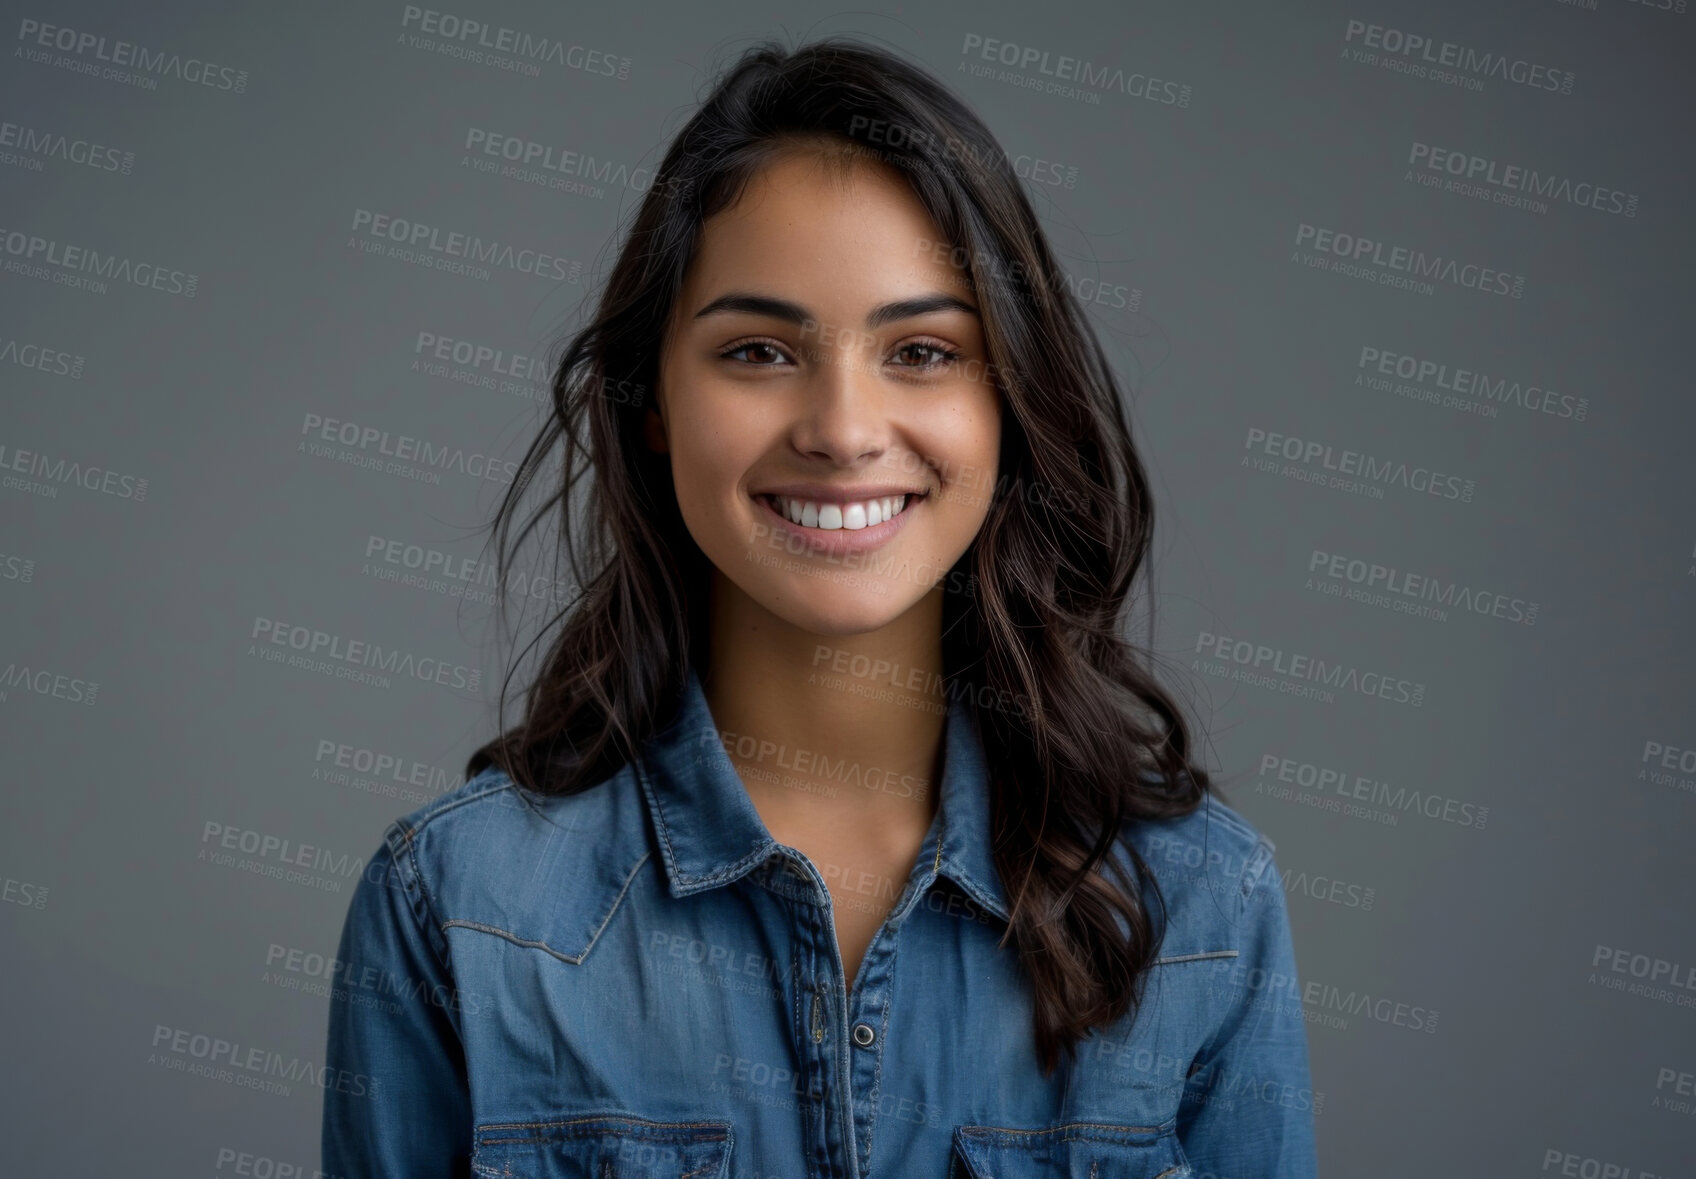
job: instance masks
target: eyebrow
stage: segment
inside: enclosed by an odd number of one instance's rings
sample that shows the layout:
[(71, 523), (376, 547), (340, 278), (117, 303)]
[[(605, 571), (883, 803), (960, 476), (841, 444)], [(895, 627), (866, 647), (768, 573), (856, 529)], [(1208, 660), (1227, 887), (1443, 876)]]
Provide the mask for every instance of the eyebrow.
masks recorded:
[[(717, 313), (740, 313), (758, 315), (781, 320), (800, 326), (817, 319), (804, 306), (789, 300), (753, 292), (734, 291), (715, 298), (694, 315), (697, 320)], [(937, 292), (883, 304), (873, 309), (866, 319), (868, 328), (876, 328), (894, 321), (940, 311), (957, 311), (981, 318), (977, 308), (964, 300), (948, 293)]]

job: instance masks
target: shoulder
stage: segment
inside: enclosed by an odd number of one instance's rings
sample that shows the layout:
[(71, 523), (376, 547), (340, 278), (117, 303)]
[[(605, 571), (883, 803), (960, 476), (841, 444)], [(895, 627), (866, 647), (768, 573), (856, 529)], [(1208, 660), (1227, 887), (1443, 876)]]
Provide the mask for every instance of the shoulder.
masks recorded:
[(571, 795), (544, 795), (523, 788), (497, 767), (488, 768), (421, 807), (389, 823), (380, 855), (393, 859), (401, 878), (419, 893), (430, 920), (440, 928), (458, 924), (535, 942), (570, 958), (584, 951), (603, 913), (650, 855), (641, 791), (629, 764), (613, 775)]
[(1133, 820), (1125, 826), (1124, 843), (1134, 848), (1155, 879), (1169, 921), (1162, 954), (1198, 953), (1235, 947), (1242, 933), (1242, 926), (1256, 891), (1278, 880), (1274, 862), (1275, 844), (1225, 801), (1209, 790), (1195, 809), (1183, 816), (1162, 820)]
[(516, 851), (526, 838), (558, 838), (561, 833), (590, 833), (621, 818), (621, 803), (640, 801), (633, 791), (619, 788), (631, 772), (629, 767), (573, 795), (544, 795), (525, 789), (498, 767), (490, 766), (455, 788), (392, 822), (385, 837), (424, 853), (424, 849), (463, 858), (500, 848)]
[(511, 837), (515, 807), (521, 803), (522, 791), (501, 769), (491, 766), (422, 806), (391, 821), (384, 833), (383, 847), (378, 854), (392, 858), (409, 883), (423, 884), (439, 872), (444, 854), (450, 847), (465, 855), (476, 855), (489, 840)]
[(468, 809), (486, 809), (492, 804), (498, 804), (498, 796), (516, 792), (519, 788), (505, 772), (491, 765), (453, 789), (447, 791), (417, 809), (394, 820), (390, 828), (405, 833), (415, 834), (440, 821), (452, 821), (449, 817)]
[(1222, 891), (1236, 890), (1246, 897), (1261, 881), (1272, 862), (1275, 844), (1215, 793), (1208, 791), (1199, 805), (1186, 815), (1162, 821), (1140, 820), (1127, 824), (1127, 838), (1153, 870), (1197, 886), (1212, 886)]

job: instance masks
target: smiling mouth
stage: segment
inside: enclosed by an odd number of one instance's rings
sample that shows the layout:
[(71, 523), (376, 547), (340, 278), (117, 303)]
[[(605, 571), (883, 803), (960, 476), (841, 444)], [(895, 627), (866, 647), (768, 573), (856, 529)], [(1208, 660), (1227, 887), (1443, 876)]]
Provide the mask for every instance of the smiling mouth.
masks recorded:
[(820, 531), (855, 531), (878, 525), (905, 513), (925, 498), (924, 494), (911, 493), (856, 501), (823, 501), (763, 493), (756, 497), (773, 509), (777, 514), (798, 527)]

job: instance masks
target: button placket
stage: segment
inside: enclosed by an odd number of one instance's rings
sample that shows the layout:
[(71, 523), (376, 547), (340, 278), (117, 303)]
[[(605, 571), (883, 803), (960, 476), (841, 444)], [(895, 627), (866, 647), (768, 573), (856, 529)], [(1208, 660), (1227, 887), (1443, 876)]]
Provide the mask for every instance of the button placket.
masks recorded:
[(894, 979), (894, 965), (901, 924), (898, 920), (894, 925), (884, 927), (874, 939), (861, 963), (858, 990), (851, 1003), (844, 1037), (853, 1096), (855, 1142), (857, 1161), (862, 1172), (870, 1164), (882, 1080), (882, 1058), (886, 1045), (883, 1033), (887, 1028), (887, 1008)]

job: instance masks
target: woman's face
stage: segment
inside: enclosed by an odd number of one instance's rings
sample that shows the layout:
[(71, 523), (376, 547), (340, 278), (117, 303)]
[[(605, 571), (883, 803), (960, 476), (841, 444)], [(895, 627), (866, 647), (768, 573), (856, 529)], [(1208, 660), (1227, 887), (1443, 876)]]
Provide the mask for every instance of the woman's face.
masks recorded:
[(988, 364), (976, 300), (931, 219), (897, 173), (864, 162), (845, 178), (806, 156), (784, 154), (753, 178), (740, 201), (708, 221), (673, 315), (660, 363), (659, 412), (646, 415), (649, 447), (669, 451), (681, 514), (693, 538), (722, 575), (718, 588), (740, 593), (792, 625), (817, 634), (846, 635), (870, 632), (898, 618), (941, 584), (978, 532), (993, 494), (1000, 437), (1001, 398)]

